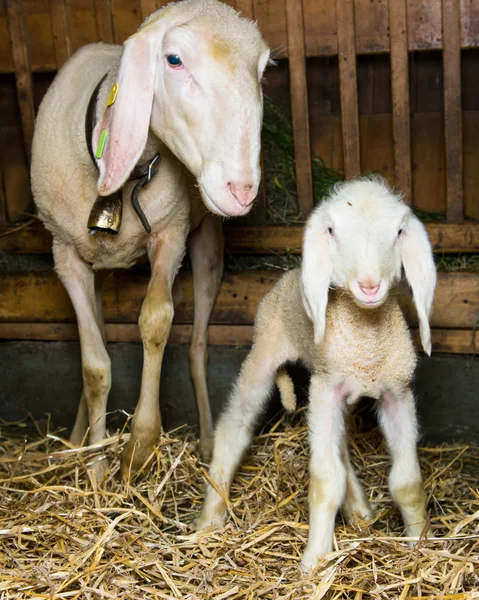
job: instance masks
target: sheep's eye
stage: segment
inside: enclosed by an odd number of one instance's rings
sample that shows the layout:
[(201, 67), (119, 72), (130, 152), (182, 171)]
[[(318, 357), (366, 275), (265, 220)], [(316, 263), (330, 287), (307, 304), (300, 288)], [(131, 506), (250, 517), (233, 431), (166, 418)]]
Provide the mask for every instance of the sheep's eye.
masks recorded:
[(328, 227), (328, 233), (332, 236), (334, 236), (334, 229), (333, 231), (332, 227)]
[(401, 235), (403, 231), (402, 229), (399, 229), (398, 233), (398, 237), (401, 236)]
[(166, 56), (166, 58), (169, 65), (174, 68), (178, 68), (182, 66), (182, 62), (179, 56), (175, 54), (171, 54)]

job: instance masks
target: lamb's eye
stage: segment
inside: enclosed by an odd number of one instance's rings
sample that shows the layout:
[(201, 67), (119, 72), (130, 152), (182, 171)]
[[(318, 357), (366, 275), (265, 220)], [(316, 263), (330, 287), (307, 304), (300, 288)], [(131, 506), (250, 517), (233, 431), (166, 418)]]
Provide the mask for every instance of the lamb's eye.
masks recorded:
[(332, 227), (328, 227), (328, 233), (332, 236), (334, 236), (334, 231)]
[(403, 231), (402, 229), (399, 229), (398, 233), (398, 237), (401, 236), (401, 235)]
[(171, 54), (166, 56), (166, 58), (169, 65), (174, 68), (178, 68), (182, 66), (182, 62), (179, 56), (175, 54)]

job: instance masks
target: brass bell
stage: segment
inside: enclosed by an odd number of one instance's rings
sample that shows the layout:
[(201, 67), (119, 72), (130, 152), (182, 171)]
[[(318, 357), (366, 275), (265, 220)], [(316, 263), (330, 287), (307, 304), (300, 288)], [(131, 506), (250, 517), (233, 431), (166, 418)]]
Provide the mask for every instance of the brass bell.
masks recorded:
[(99, 231), (114, 235), (118, 234), (121, 225), (122, 215), (122, 201), (121, 192), (116, 192), (108, 196), (98, 196), (94, 203), (90, 212), (88, 222), (89, 234), (94, 235)]

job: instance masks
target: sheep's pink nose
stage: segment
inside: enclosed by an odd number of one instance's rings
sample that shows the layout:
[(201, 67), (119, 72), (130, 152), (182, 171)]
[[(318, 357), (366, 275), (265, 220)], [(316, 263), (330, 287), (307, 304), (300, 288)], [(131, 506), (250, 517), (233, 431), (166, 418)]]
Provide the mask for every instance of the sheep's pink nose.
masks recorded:
[(248, 206), (252, 203), (256, 196), (257, 192), (256, 187), (251, 183), (238, 183), (228, 182), (227, 186), (240, 205), (244, 207)]
[(381, 285), (374, 282), (368, 281), (363, 282), (365, 283), (360, 283), (359, 286), (362, 292), (367, 295), (371, 295), (371, 296), (375, 294), (379, 291)]

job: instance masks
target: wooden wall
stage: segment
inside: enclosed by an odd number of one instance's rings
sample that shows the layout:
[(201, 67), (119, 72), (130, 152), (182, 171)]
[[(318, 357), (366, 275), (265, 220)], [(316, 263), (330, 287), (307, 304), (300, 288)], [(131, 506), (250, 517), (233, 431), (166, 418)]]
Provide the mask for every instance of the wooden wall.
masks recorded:
[[(257, 20), (279, 63), (267, 71), (265, 91), (291, 119), (295, 144), (298, 208), (301, 217), (306, 217), (313, 204), (311, 177), (311, 151), (317, 152), (328, 165), (344, 171), (347, 176), (376, 169), (401, 188), (414, 209), (443, 215), (444, 221), (427, 225), (436, 252), (479, 252), (479, 221), (479, 185), (479, 2), (468, 0), (239, 0), (227, 1), (245, 15)], [(30, 209), (28, 159), (35, 111), (56, 70), (79, 46), (99, 40), (120, 43), (136, 29), (146, 15), (166, 2), (149, 0), (0, 0), (0, 226)], [(69, 339), (75, 335), (69, 302), (56, 286), (52, 272), (34, 280), (23, 274), (4, 279), (0, 293), (0, 338), (43, 339)], [(439, 294), (441, 306), (449, 307), (435, 316), (434, 349), (440, 351), (471, 352), (474, 325), (479, 306), (478, 278), (469, 274), (449, 274), (441, 279)], [(216, 308), (211, 334), (218, 343), (247, 343), (251, 338), (251, 325), (257, 301), (277, 276), (262, 274), (263, 282), (244, 273), (223, 284), (221, 319)], [(227, 228), (228, 251), (245, 254), (300, 253), (301, 229), (298, 225), (261, 227), (251, 223)], [(49, 253), (51, 241), (44, 231), (35, 226), (15, 231), (11, 227), (0, 233), (0, 251), (26, 254)], [(112, 317), (108, 328), (111, 339), (135, 340), (139, 337), (135, 323), (138, 305), (125, 303), (120, 321)], [(145, 280), (137, 285), (134, 275), (123, 281), (123, 293), (133, 295), (136, 303), (142, 296)], [(174, 329), (177, 341), (185, 341), (190, 331), (188, 305)], [(32, 304), (30, 296), (46, 298), (49, 289), (53, 303)], [(247, 307), (233, 299), (248, 297)]]

